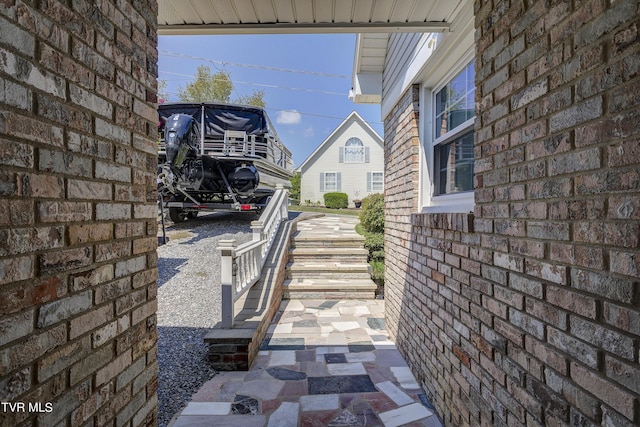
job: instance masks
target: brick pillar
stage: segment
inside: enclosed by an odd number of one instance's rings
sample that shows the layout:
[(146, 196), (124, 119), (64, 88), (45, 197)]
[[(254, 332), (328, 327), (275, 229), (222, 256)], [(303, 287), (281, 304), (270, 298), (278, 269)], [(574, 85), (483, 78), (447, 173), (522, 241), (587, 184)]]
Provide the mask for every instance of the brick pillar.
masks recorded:
[(639, 382), (638, 355), (640, 329), (629, 319), (640, 319), (639, 303), (640, 181), (639, 109), (640, 67), (640, 2), (629, 0), (616, 2), (593, 1), (569, 3), (513, 2), (476, 2), (477, 55), (476, 98), (479, 103), (476, 139), (477, 172), (476, 211), (482, 249), (489, 257), (481, 266), (483, 279), (488, 281), (481, 297), (482, 306), (491, 313), (478, 330), (480, 348), (492, 347), (492, 352), (479, 359), (481, 368), (493, 378), (482, 385), (485, 409), (493, 412), (494, 419), (531, 425), (569, 423), (575, 425), (638, 425)]
[(154, 425), (156, 421), (156, 278), (156, 121), (157, 5), (155, 1), (87, 2), (9, 2), (0, 8), (0, 195), (0, 401), (25, 404), (24, 408), (4, 406), (0, 422), (1, 426), (36, 425), (112, 425)]
[(475, 210), (473, 214), (420, 213), (411, 186), (418, 166), (414, 151), (415, 88), (410, 88), (385, 120), (386, 196), (386, 294), (388, 328), (447, 426), (640, 425), (640, 303), (640, 119), (638, 95), (640, 91), (640, 5), (637, 1), (531, 2), (494, 0), (475, 2), (476, 51)]

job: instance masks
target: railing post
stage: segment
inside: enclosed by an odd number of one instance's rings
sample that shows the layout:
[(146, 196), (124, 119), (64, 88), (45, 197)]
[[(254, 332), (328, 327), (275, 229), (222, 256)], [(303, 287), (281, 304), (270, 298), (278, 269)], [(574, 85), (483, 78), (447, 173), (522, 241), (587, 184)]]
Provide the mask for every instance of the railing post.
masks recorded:
[[(280, 206), (279, 207), (280, 214), (282, 219), (284, 220), (288, 219), (288, 194), (285, 194)], [(282, 184), (276, 184), (276, 190), (283, 190), (284, 188)]]
[(263, 221), (259, 220), (255, 220), (251, 222), (251, 227), (253, 234), (252, 240), (255, 241), (259, 241), (264, 240), (264, 225)]
[(217, 249), (220, 251), (221, 261), (221, 297), (222, 303), (221, 324), (222, 328), (229, 329), (233, 327), (234, 323), (234, 294), (235, 280), (233, 268), (235, 253), (235, 240), (219, 240)]

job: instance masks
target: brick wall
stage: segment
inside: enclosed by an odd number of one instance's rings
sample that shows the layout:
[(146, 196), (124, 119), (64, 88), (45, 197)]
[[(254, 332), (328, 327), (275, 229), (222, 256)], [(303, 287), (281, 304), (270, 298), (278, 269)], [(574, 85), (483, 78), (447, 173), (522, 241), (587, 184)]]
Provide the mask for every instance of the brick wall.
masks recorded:
[(97, 2), (76, 0), (72, 1), (4, 2), (0, 3), (0, 215), (0, 401), (18, 405), (0, 407), (0, 426), (107, 425), (154, 425), (156, 417), (156, 225), (155, 188), (156, 148), (156, 1)]
[(385, 141), (384, 146), (385, 168), (385, 244), (387, 254), (392, 256), (385, 264), (385, 286), (390, 280), (395, 286), (385, 287), (386, 311), (387, 320), (391, 325), (400, 323), (402, 297), (405, 290), (405, 278), (409, 263), (409, 243), (411, 239), (410, 215), (417, 210), (418, 198), (417, 194), (419, 169), (417, 159), (419, 149), (418, 128), (419, 87), (414, 86), (404, 94), (401, 100), (393, 109), (385, 121)]
[(640, 35), (640, 3), (634, 0), (612, 2), (597, 0), (573, 2), (476, 1), (476, 173), (475, 210), (473, 214), (419, 214), (415, 195), (406, 187), (416, 180), (415, 142), (416, 90), (412, 87), (385, 120), (386, 174), (386, 231), (387, 273), (385, 285), (388, 327), (448, 426), (510, 425), (543, 426), (630, 426), (640, 424), (640, 167)]

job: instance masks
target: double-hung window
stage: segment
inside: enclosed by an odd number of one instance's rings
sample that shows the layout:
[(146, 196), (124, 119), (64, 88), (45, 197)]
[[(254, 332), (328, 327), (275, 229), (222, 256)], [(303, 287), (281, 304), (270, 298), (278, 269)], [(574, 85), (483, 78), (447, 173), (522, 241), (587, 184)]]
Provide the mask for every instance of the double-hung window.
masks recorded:
[(474, 137), (473, 130), (475, 84), (474, 79), (474, 63), (472, 62), (435, 93), (434, 160), (435, 195), (442, 195), (473, 190)]
[(432, 124), (430, 143), (432, 166), (431, 180), (432, 184), (431, 205), (443, 207), (459, 204), (459, 208), (466, 211), (473, 202), (474, 174), (474, 149), (475, 83), (474, 62), (472, 61), (452, 77), (444, 81), (441, 86), (432, 91)]
[(384, 176), (383, 172), (367, 172), (367, 192), (371, 192), (378, 193), (384, 191)]
[(321, 172), (320, 175), (320, 192), (330, 192), (341, 191), (341, 172)]

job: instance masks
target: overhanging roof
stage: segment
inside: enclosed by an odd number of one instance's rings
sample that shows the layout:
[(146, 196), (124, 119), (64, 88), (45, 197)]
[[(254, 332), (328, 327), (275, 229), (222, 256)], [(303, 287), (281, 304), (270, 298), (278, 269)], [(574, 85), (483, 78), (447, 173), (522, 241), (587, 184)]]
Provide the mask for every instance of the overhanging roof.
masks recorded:
[[(380, 103), (382, 99), (382, 76), (385, 65), (386, 56), (389, 50), (387, 45), (390, 39), (390, 31), (376, 33), (370, 32), (357, 34), (352, 81), (352, 87), (349, 96), (355, 103)], [(466, 8), (473, 7), (469, 0), (426, 0), (419, 3), (432, 5), (444, 22), (450, 25), (454, 24), (456, 17)], [(406, 55), (412, 55), (409, 51), (400, 53)], [(433, 33), (437, 31), (431, 30), (424, 33)], [(435, 19), (435, 14), (430, 16)], [(391, 58), (392, 63), (394, 58)]]
[(346, 33), (433, 32), (446, 31), (450, 24), (448, 20), (461, 1), (458, 0), (203, 0), (158, 0), (158, 35), (196, 34), (249, 34), (322, 33)]

